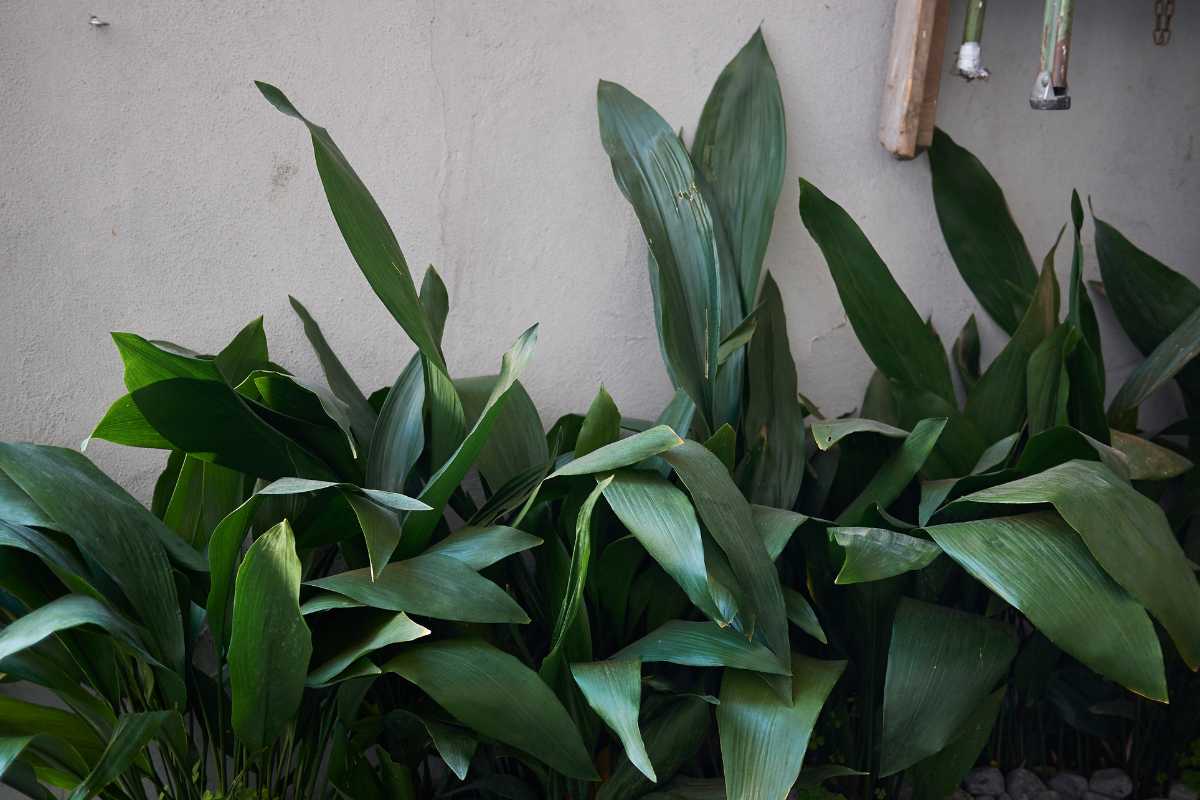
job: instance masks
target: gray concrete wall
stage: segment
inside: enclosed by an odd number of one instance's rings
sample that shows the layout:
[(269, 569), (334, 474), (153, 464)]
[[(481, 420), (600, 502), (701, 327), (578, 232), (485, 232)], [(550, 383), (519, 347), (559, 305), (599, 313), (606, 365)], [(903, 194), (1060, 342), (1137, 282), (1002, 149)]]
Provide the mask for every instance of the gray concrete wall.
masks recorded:
[[(166, 2), (162, 0), (0, 1), (0, 437), (77, 445), (122, 388), (120, 364), (106, 332), (126, 329), (212, 351), (255, 315), (265, 314), (274, 357), (304, 375), (318, 372), (285, 299), (292, 292), (308, 304), (359, 381), (370, 389), (389, 383), (413, 348), (371, 293), (343, 245), (326, 206), (305, 134), (258, 97), (252, 79), (274, 81), (312, 118), (327, 125), (379, 200), (415, 269), (435, 262), (452, 291), (446, 354), (456, 375), (493, 371), (511, 340), (533, 320), (542, 323), (540, 345), (526, 382), (548, 423), (562, 411), (583, 410), (602, 381), (628, 415), (653, 416), (670, 395), (654, 336), (641, 235), (614, 183), (597, 135), (594, 93), (598, 77), (621, 81), (676, 124), (692, 130), (713, 79), (760, 22), (780, 74), (789, 122), (788, 171), (767, 263), (782, 288), (803, 390), (831, 414), (854, 409), (869, 376), (869, 364), (851, 332), (823, 262), (797, 217), (797, 176), (812, 180), (854, 214), (914, 302), (950, 341), (975, 305), (950, 260), (933, 216), (927, 162), (895, 163), (875, 141), (893, 3), (880, 0), (519, 2)], [(1035, 67), (1040, 1), (994, 2), (987, 20), (985, 60), (996, 74), (989, 83), (943, 82), (940, 124), (981, 156), (1000, 182), (1037, 258), (1067, 218), (1070, 189), (1093, 195), (1097, 210), (1166, 262), (1200, 279), (1200, 11), (1180, 2), (1171, 47), (1153, 47), (1151, 0), (1098, 0), (1080, 5), (1071, 70), (1075, 108), (1068, 113), (1032, 112), (1025, 101)], [(95, 442), (88, 454), (145, 498), (162, 456)], [(1107, 356), (1116, 375), (1130, 369), (1134, 354), (1100, 302)], [(985, 358), (996, 352), (996, 329), (984, 320)], [(86, 24), (93, 11), (112, 25), (96, 30)], [(1097, 276), (1088, 228), (1087, 274)], [(951, 24), (951, 41), (961, 26), (961, 6)]]

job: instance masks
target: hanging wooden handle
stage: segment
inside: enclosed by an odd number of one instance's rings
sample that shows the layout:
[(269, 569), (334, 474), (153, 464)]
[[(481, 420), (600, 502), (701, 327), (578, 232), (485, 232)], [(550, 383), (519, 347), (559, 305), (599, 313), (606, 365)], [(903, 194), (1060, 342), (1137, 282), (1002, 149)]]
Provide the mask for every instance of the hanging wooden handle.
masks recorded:
[(886, 150), (901, 159), (911, 159), (931, 142), (935, 122), (949, 14), (949, 0), (896, 0), (895, 14), (881, 107), (880, 124), (880, 140)]

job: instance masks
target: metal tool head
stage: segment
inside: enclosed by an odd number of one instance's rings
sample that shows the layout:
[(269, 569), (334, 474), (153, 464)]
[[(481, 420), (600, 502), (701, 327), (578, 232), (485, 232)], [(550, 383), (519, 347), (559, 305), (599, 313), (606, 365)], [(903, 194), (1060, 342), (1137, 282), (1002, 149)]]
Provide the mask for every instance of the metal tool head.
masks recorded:
[(1071, 97), (1065, 88), (1059, 88), (1052, 85), (1050, 73), (1043, 71), (1036, 77), (1030, 97), (1030, 107), (1036, 110), (1068, 110), (1071, 106)]

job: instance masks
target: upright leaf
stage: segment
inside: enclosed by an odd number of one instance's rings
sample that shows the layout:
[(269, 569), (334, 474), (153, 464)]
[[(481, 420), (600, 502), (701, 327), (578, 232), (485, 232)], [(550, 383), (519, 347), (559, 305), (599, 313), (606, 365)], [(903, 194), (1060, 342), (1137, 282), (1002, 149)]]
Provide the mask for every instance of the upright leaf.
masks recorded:
[(771, 233), (776, 205), (782, 185), (786, 159), (786, 134), (782, 98), (775, 69), (759, 29), (720, 74), (710, 93), (698, 123), (692, 149), (696, 165), (713, 191), (717, 214), (724, 224), (740, 285), (743, 307), (749, 309), (754, 305), (763, 260)]
[(597, 96), (601, 138), (619, 187), (632, 205), (650, 247), (653, 266), (652, 282), (658, 291), (663, 347), (671, 372), (712, 424), (716, 371), (721, 333), (721, 283), (713, 218), (697, 184), (691, 161), (674, 131), (650, 106), (616, 83), (600, 81)]
[(604, 446), (616, 442), (619, 438), (621, 426), (621, 418), (619, 410), (606, 390), (601, 386), (588, 411), (583, 420), (574, 450), (575, 458), (580, 458)]
[(366, 486), (391, 491), (402, 491), (410, 471), (425, 447), (423, 416), (425, 389), (421, 358), (414, 356), (397, 378), (384, 402), (371, 436), (366, 469)]
[(1037, 274), (1026, 244), (1011, 215), (1002, 191), (980, 161), (940, 129), (935, 129), (932, 145), (928, 150), (934, 203), (943, 236), (962, 277), (985, 310), (1007, 333), (1014, 333), (1033, 295)]
[(945, 418), (921, 420), (898, 449), (883, 465), (846, 509), (837, 517), (838, 524), (858, 524), (868, 509), (877, 505), (883, 509), (891, 504), (918, 474), (936, 445), (947, 422)]
[(284, 520), (254, 541), (238, 570), (234, 594), (229, 656), (233, 730), (252, 751), (271, 745), (292, 721), (300, 703), (312, 650), (311, 636), (298, 607), (301, 567), (290, 526)]
[(584, 780), (595, 780), (596, 774), (587, 751), (570, 717), (550, 688), (533, 672), (513, 657), (481, 641), (465, 639), (453, 639), (410, 647), (383, 666), (385, 671), (395, 672), (417, 686), (462, 723), (489, 737), (531, 754), (562, 774)]
[(895, 381), (925, 389), (951, 403), (956, 402), (946, 355), (938, 338), (919, 316), (857, 224), (843, 209), (801, 178), (800, 214), (807, 229), (822, 250), (849, 320), (862, 346), (880, 371)]
[(221, 350), (214, 358), (217, 368), (231, 386), (238, 386), (253, 370), (269, 368), (269, 353), (263, 325), (263, 318), (260, 316), (245, 326), (226, 347)]
[(399, 245), (381, 210), (327, 131), (306, 119), (278, 88), (262, 82), (255, 82), (263, 96), (280, 111), (303, 122), (310, 132), (317, 166), (334, 217), (350, 251), (378, 297), (424, 355), (445, 371), (445, 364), (428, 318), (421, 307), (409, 268)]

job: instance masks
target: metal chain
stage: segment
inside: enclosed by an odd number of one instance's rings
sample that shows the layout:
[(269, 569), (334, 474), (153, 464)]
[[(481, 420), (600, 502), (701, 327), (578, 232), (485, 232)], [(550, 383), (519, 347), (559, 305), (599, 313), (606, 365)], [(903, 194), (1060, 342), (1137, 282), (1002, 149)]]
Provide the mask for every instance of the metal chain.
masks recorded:
[(1154, 0), (1155, 25), (1153, 35), (1154, 43), (1159, 46), (1165, 46), (1170, 43), (1172, 33), (1171, 28), (1175, 7), (1175, 0)]

